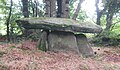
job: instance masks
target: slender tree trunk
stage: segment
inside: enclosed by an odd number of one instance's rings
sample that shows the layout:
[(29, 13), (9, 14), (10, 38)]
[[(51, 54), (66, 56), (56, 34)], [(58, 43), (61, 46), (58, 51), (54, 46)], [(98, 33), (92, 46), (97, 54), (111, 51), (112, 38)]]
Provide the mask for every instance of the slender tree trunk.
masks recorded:
[[(57, 17), (55, 16), (59, 17), (68, 18), (69, 16), (69, 0), (45, 0), (44, 1), (46, 4), (46, 8), (45, 6), (46, 10), (46, 16), (49, 17)], [(56, 2), (57, 1), (58, 8), (56, 13)], [(56, 14), (57, 12), (57, 16)]]
[(110, 14), (109, 10), (106, 18), (106, 23), (107, 21), (106, 26), (106, 30), (110, 30), (110, 28), (112, 24), (113, 15), (115, 14), (111, 13)]
[(46, 17), (50, 17), (50, 1), (48, 0), (44, 0), (44, 1), (46, 5), (45, 6), (45, 15)]
[(28, 0), (22, 0), (23, 8), (23, 13), (24, 17), (29, 17), (28, 4)]
[(62, 12), (61, 17), (66, 18), (70, 17), (69, 16), (69, 0), (62, 0)]
[(97, 18), (96, 24), (99, 25), (100, 25), (101, 21), (100, 23), (101, 13), (98, 6), (99, 0), (96, 0), (96, 2), (95, 6), (96, 6)]
[(57, 17), (61, 17), (62, 11), (62, 0), (57, 0), (57, 7), (58, 5), (57, 12)]
[(56, 17), (56, 0), (50, 0), (50, 17)]
[(32, 16), (35, 17), (35, 3), (31, 0), (32, 8)]
[(32, 15), (33, 17), (37, 17), (38, 13), (38, 3), (37, 2), (39, 1), (35, 0), (34, 1), (34, 2), (31, 0), (32, 8)]
[[(22, 8), (23, 16), (26, 18), (30, 17), (29, 16), (29, 12), (28, 8), (29, 10), (28, 4), (28, 0), (22, 0), (23, 10)], [(24, 34), (26, 38), (28, 35), (28, 30), (26, 28), (23, 33), (23, 36)]]
[(46, 7), (46, 13), (44, 14), (48, 17), (56, 17), (56, 0), (47, 0), (43, 1), (46, 3), (45, 9)]
[(38, 15), (38, 0), (35, 0), (35, 8), (36, 12), (35, 13), (35, 17), (39, 16)]
[(65, 8), (66, 10), (66, 2), (65, 4), (66, 0), (62, 0), (62, 12), (61, 17), (62, 17), (66, 18), (66, 14), (64, 13), (66, 13)]
[(69, 9), (70, 11), (69, 6), (69, 1), (71, 0), (66, 0), (65, 4), (66, 2), (66, 10), (65, 8), (66, 13), (64, 14), (66, 14), (66, 18), (70, 17), (69, 16)]
[(76, 20), (76, 19), (81, 8), (81, 5), (84, 0), (79, 0), (79, 2), (76, 10), (72, 18), (72, 19)]
[(106, 22), (106, 30), (110, 30), (110, 29), (112, 25), (112, 21), (114, 14), (116, 10), (116, 7), (115, 9), (117, 2), (117, 0), (113, 1), (115, 0), (111, 0), (108, 5), (108, 10), (106, 20), (107, 24)]
[(12, 12), (13, 1), (12, 0), (10, 1), (11, 3), (10, 7), (9, 10), (10, 8), (9, 15), (6, 21), (7, 27), (7, 39), (9, 43), (10, 41), (10, 37), (9, 33), (10, 35), (9, 29), (10, 19)]

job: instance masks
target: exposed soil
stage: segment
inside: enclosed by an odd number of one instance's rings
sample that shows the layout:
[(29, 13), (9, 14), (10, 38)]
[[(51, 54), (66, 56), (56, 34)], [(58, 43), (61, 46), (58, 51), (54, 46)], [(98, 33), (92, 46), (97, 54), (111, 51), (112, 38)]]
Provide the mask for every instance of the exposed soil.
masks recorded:
[(78, 55), (70, 53), (54, 52), (49, 52), (51, 51), (45, 52), (41, 51), (35, 48), (36, 43), (35, 42), (27, 41), (26, 42), (19, 44), (1, 44), (0, 47), (0, 70), (120, 70), (120, 48), (102, 47), (94, 47), (93, 45), (93, 49), (95, 53), (95, 55), (96, 56), (87, 58), (80, 56), (82, 55)]

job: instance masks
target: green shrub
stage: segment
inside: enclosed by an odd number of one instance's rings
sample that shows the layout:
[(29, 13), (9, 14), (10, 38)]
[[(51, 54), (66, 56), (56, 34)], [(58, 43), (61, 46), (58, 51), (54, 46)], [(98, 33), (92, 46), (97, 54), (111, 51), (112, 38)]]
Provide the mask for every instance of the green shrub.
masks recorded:
[(93, 42), (98, 44), (102, 44), (114, 46), (118, 45), (120, 41), (120, 34), (115, 31), (110, 31), (104, 30), (103, 32), (98, 35), (98, 36), (93, 39)]

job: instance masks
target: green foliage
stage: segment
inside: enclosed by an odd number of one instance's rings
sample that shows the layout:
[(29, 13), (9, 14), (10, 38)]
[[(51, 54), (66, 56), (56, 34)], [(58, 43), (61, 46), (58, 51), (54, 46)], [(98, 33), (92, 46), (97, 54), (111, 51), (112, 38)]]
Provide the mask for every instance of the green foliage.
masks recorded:
[(5, 54), (7, 53), (3, 51), (0, 51), (0, 57), (1, 57)]
[(117, 31), (110, 31), (104, 30), (103, 32), (98, 35), (100, 36), (95, 37), (93, 42), (95, 43), (107, 45), (116, 46), (119, 44), (120, 40), (120, 34), (118, 33), (115, 32)]
[(42, 43), (37, 46), (38, 48), (39, 49), (43, 51), (46, 51), (46, 43), (44, 43), (46, 42)]
[(86, 18), (88, 18), (85, 11), (81, 10), (80, 11), (77, 18), (78, 19), (82, 21), (85, 21)]
[(2, 70), (7, 70), (7, 68), (4, 64), (4, 66), (2, 66)]
[(101, 20), (100, 18), (101, 24), (100, 25), (105, 28), (106, 24), (106, 19), (105, 15), (102, 15)]
[[(77, 0), (70, 0), (69, 6), (70, 10), (69, 16), (71, 16), (68, 18), (72, 18), (74, 13), (76, 9), (74, 8), (74, 4), (75, 5)], [(83, 21), (87, 18), (88, 18), (85, 11), (84, 10), (80, 10), (78, 15), (77, 18), (79, 20)]]
[(10, 46), (10, 48), (16, 48), (16, 46), (12, 45), (14, 46)]
[[(20, 19), (18, 18), (23, 18), (22, 10), (22, 6), (20, 0), (18, 4), (17, 4), (13, 2), (17, 2), (13, 0), (12, 13), (11, 17), (10, 18), (10, 27), (9, 25), (10, 29), (10, 35), (14, 36), (17, 35), (21, 35), (22, 33), (22, 31), (20, 27), (16, 24), (15, 20)], [(6, 20), (9, 14), (9, 7), (10, 5), (9, 1), (5, 0), (0, 0), (0, 24), (1, 22), (0, 26), (0, 30), (4, 31), (5, 33), (6, 29)], [(38, 16), (40, 17), (44, 15), (44, 11), (43, 8), (44, 10), (44, 5), (39, 3), (38, 6)], [(31, 7), (33, 7), (33, 3), (35, 2), (29, 2), (29, 7), (30, 17), (32, 17), (33, 16)]]
[(34, 40), (32, 41), (37, 41), (39, 38), (39, 34), (35, 33), (30, 34), (27, 38), (30, 39)]
[(70, 12), (69, 16), (71, 17), (68, 18), (72, 18), (73, 14), (74, 14), (74, 10), (75, 10), (73, 5), (75, 5), (73, 4), (77, 1), (71, 0), (70, 0), (69, 9), (70, 7)]
[(120, 14), (118, 13), (113, 16), (114, 18), (112, 20), (112, 24), (110, 30), (105, 30), (106, 26), (106, 19), (105, 12), (103, 16), (102, 14), (101, 21), (101, 26), (102, 26), (104, 30), (101, 34), (100, 32), (100, 35), (95, 38), (94, 37), (94, 42), (97, 43), (111, 45), (118, 45), (120, 41), (120, 20), (119, 22), (120, 18), (116, 15)]

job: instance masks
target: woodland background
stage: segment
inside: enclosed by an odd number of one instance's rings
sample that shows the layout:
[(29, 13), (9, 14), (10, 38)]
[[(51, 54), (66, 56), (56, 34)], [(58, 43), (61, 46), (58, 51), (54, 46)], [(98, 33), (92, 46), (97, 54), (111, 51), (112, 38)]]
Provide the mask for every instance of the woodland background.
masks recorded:
[[(89, 38), (90, 37), (94, 37), (93, 43), (94, 42), (99, 43), (106, 44), (106, 43), (110, 45), (118, 45), (120, 40), (120, 27), (119, 29), (120, 23), (120, 1), (118, 0), (95, 0), (91, 1), (96, 3), (95, 4), (93, 3), (90, 4), (94, 4), (95, 8), (95, 10), (90, 7), (87, 9), (91, 9), (91, 11), (95, 11), (96, 12), (91, 14), (93, 15), (88, 15), (86, 10), (82, 9), (81, 10), (82, 6), (81, 5), (85, 2), (90, 1), (88, 0), (57, 0), (56, 6), (52, 5), (53, 2), (54, 4), (55, 0), (35, 0), (14, 0), (16, 1), (10, 0), (0, 0), (0, 33), (1, 37), (4, 36), (6, 37), (8, 42), (9, 42), (14, 39), (17, 39), (18, 36), (23, 34), (23, 29), (16, 24), (15, 20), (25, 17), (27, 18), (34, 17), (54, 17), (54, 14), (57, 17), (69, 18), (77, 20), (81, 22), (89, 22), (94, 23), (101, 26), (104, 30), (99, 34), (87, 34)], [(57, 10), (54, 12), (57, 12), (57, 14), (52, 13), (48, 12), (49, 10), (47, 9), (51, 7), (49, 6), (57, 8)], [(66, 10), (64, 7), (62, 10), (63, 5), (67, 6), (66, 7)], [(62, 7), (58, 9), (59, 8), (55, 7), (57, 6)], [(49, 5), (49, 1), (51, 4), (51, 5)], [(61, 14), (61, 13), (65, 13), (66, 14)], [(85, 6), (84, 4), (83, 8)]]
[[(0, 70), (119, 70), (120, 68), (120, 17), (120, 0), (57, 0), (56, 4), (54, 4), (55, 0), (0, 0)], [(103, 28), (103, 30), (100, 34), (96, 33), (92, 34), (88, 33), (86, 34), (89, 42), (92, 47), (95, 54), (93, 57), (89, 57), (87, 58), (70, 53), (57, 52), (53, 52), (47, 51), (49, 52), (44, 52), (36, 48), (37, 41), (39, 36), (37, 30), (33, 30), (28, 36), (24, 36), (25, 30), (25, 29), (17, 25), (16, 20), (22, 18), (43, 17), (47, 17), (45, 16), (49, 17), (68, 18), (80, 21), (81, 22), (86, 22), (93, 23), (99, 25)], [(95, 5), (92, 5), (96, 8), (92, 8), (91, 5), (87, 8), (93, 12), (91, 16), (90, 13), (84, 9), (81, 9), (86, 6), (88, 2)], [(50, 7), (56, 8), (58, 10), (50, 10), (49, 11)], [(57, 14), (53, 13), (50, 13), (54, 11), (58, 13)], [(62, 8), (63, 6), (64, 4), (64, 8)], [(59, 6), (59, 8), (57, 7), (55, 6)], [(93, 2), (95, 2), (95, 3), (91, 3)]]

